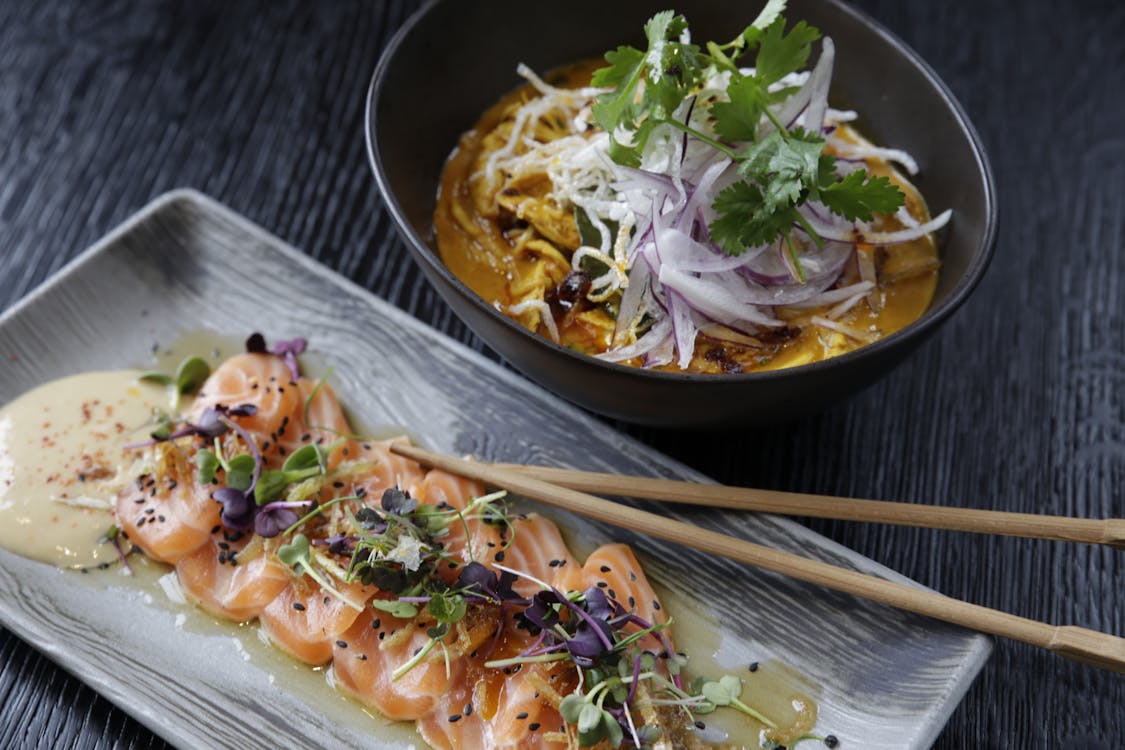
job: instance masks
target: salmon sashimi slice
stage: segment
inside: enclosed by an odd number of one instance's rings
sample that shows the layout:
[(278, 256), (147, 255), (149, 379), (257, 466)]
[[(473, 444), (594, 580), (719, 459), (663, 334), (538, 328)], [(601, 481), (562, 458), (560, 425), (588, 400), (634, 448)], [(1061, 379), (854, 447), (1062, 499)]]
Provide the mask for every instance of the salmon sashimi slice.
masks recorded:
[(474, 704), (474, 684), (466, 679), (451, 686), (439, 696), (440, 703), (430, 711), (417, 719), (416, 728), (428, 745), (438, 750), (453, 750), (463, 748), (491, 748), (491, 725), (484, 720)]
[(285, 589), (291, 579), (289, 571), (272, 556), (264, 552), (259, 537), (250, 542), (240, 533), (232, 534), (224, 532), (222, 537), (217, 536), (193, 553), (181, 559), (175, 566), (182, 591), (211, 615), (225, 619), (243, 622), (252, 620)]
[(372, 463), (372, 468), (354, 481), (353, 491), (361, 490), (376, 503), (386, 489), (400, 488), (413, 496), (417, 495), (419, 486), (426, 475), (425, 471), (418, 463), (390, 452), (389, 447), (393, 442), (409, 442), (404, 438), (395, 438), (391, 440), (355, 442), (350, 446), (349, 457), (359, 461)]
[[(533, 514), (513, 522), (514, 533), (503, 559), (504, 566), (544, 582), (564, 592), (577, 586), (570, 585), (573, 580), (581, 580), (581, 566), (569, 551), (556, 524), (544, 516)], [(533, 581), (522, 577), (513, 585), (514, 590), (522, 596), (533, 596), (541, 587)]]
[[(654, 625), (666, 623), (667, 618), (657, 595), (630, 547), (622, 542), (601, 546), (589, 556), (582, 568), (584, 588), (598, 587), (610, 598), (617, 601), (625, 610)], [(663, 650), (657, 638), (651, 636), (641, 641), (649, 648), (656, 651)]]
[(336, 468), (341, 461), (351, 458), (348, 443), (352, 431), (341, 406), (332, 388), (323, 382), (317, 383), (302, 377), (298, 382), (299, 401), (295, 412), (282, 420), (281, 424), (272, 434), (272, 442), (265, 446), (265, 453), (275, 453), (283, 460), (287, 455), (313, 442), (328, 447), (340, 440), (343, 444), (329, 453), (327, 459), (328, 469)]
[(292, 380), (292, 375), (282, 358), (268, 354), (246, 353), (234, 356), (222, 363), (203, 384), (187, 416), (189, 422), (197, 422), (205, 409), (220, 406), (230, 407), (252, 405), (257, 409), (254, 415), (236, 417), (239, 425), (252, 434), (265, 455), (269, 451), (271, 442), (285, 420), (293, 420), (301, 411), (303, 404), (298, 383)]
[(155, 560), (173, 564), (207, 544), (213, 531), (220, 523), (220, 505), (211, 498), (211, 487), (198, 485), (187, 465), (188, 459), (173, 446), (157, 445), (152, 449), (157, 462), (165, 468), (154, 473), (140, 476), (118, 494), (115, 507), (116, 521), (130, 541)]
[(338, 687), (392, 719), (413, 720), (428, 714), (447, 691), (465, 683), (464, 675), (466, 655), (476, 650), (491, 637), (495, 627), (495, 618), (468, 616), (442, 643), (446, 650), (436, 646), (420, 661), (406, 671), (396, 680), (393, 672), (408, 663), (430, 640), (426, 630), (435, 623), (424, 615), (411, 619), (402, 619), (385, 612), (369, 610), (359, 617), (348, 631), (341, 636), (334, 652), (333, 667)]
[[(303, 578), (290, 583), (259, 613), (259, 620), (263, 635), (277, 647), (299, 660), (311, 665), (323, 665), (332, 659), (334, 643), (360, 616), (361, 612), (338, 598), (327, 593), (318, 585)], [(345, 584), (336, 582), (338, 591), (354, 603), (364, 603), (370, 599), (374, 589), (356, 584)]]
[[(461, 563), (476, 561), (486, 565), (492, 562), (502, 562), (505, 558), (504, 545), (508, 538), (506, 528), (488, 523), (474, 513), (462, 520), (454, 519), (448, 529), (448, 533), (441, 541), (448, 557)], [(427, 472), (424, 479), (417, 485), (416, 496), (420, 502), (444, 508), (462, 511), (475, 499), (486, 494), (483, 485), (437, 469)], [(450, 565), (443, 572), (451, 581), (456, 578), (458, 565)]]

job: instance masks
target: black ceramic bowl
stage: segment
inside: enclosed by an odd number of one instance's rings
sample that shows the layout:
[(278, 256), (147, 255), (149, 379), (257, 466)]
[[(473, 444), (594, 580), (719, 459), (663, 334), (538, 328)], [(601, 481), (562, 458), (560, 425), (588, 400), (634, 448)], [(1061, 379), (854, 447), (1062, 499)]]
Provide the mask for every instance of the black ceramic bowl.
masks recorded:
[[(650, 0), (570, 0), (564, 3), (530, 3), (525, 0), (436, 0), (411, 18), (389, 45), (374, 74), (367, 103), (367, 143), (373, 170), (387, 205), (418, 264), (454, 311), (488, 344), (520, 371), (559, 395), (593, 411), (628, 421), (661, 426), (763, 425), (819, 409), (877, 380), (924, 340), (964, 300), (983, 275), (991, 256), (997, 222), (993, 178), (977, 134), (948, 89), (916, 54), (866, 15), (833, 0), (793, 0), (786, 15), (792, 23), (802, 18), (833, 38), (837, 51), (832, 98), (862, 113), (861, 129), (876, 142), (908, 150), (922, 167), (916, 182), (934, 213), (952, 207), (955, 215), (938, 242), (943, 265), (933, 305), (921, 319), (898, 333), (845, 355), (796, 368), (760, 373), (713, 376), (653, 372), (600, 361), (557, 345), (526, 330), (479, 298), (441, 263), (433, 236), (432, 215), (443, 163), (459, 138), (496, 99), (523, 82), (514, 73), (521, 60), (540, 72), (601, 53), (626, 42), (643, 48), (643, 22), (669, 4)], [(695, 39), (728, 39), (751, 20), (757, 8), (724, 0), (694, 0), (686, 10)]]

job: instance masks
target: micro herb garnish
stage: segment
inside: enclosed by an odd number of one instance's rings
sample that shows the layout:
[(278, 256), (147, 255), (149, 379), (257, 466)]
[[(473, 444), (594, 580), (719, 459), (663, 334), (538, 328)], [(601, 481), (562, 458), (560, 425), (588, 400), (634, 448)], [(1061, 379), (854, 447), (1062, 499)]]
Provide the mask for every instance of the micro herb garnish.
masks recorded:
[[(818, 247), (823, 240), (796, 209), (812, 199), (850, 221), (871, 221), (875, 214), (892, 214), (905, 202), (904, 194), (885, 177), (873, 177), (863, 169), (838, 177), (833, 156), (823, 153), (825, 141), (821, 134), (793, 128), (779, 121), (774, 110), (795, 91), (779, 85), (786, 76), (802, 69), (820, 32), (802, 21), (786, 31), (783, 0), (770, 0), (754, 22), (727, 44), (706, 43), (706, 51), (688, 41), (686, 19), (670, 10), (655, 14), (646, 24), (647, 52), (625, 45), (605, 54), (608, 65), (594, 73), (592, 84), (613, 89), (598, 95), (592, 109), (594, 119), (610, 136), (610, 156), (620, 164), (637, 167), (655, 128), (664, 125), (679, 130), (731, 158), (742, 179), (721, 190), (713, 204), (716, 215), (709, 228), (712, 240), (727, 254), (737, 256), (750, 249), (783, 240), (800, 281), (806, 279), (790, 231), (799, 226)], [(693, 98), (707, 82), (721, 81), (720, 74), (726, 75), (726, 101), (715, 102), (708, 111), (715, 135), (701, 132), (677, 114), (684, 102)], [(746, 74), (740, 67), (743, 56), (754, 52), (754, 71)]]
[(329, 583), (311, 564), (311, 548), (308, 538), (303, 534), (296, 534), (289, 543), (281, 546), (277, 552), (278, 558), (285, 564), (290, 566), (299, 572), (307, 575), (317, 582), (323, 589), (347, 605), (358, 611), (362, 611), (363, 607), (350, 600)]
[(340, 440), (328, 446), (309, 444), (290, 454), (280, 470), (264, 470), (254, 488), (254, 498), (258, 505), (265, 505), (277, 499), (289, 485), (320, 475), (327, 474), (327, 456), (344, 441)]
[(99, 544), (111, 544), (114, 548), (119, 560), (122, 564), (124, 569), (128, 575), (133, 576), (134, 572), (127, 558), (128, 554), (124, 550), (121, 543), (122, 535), (122, 531), (120, 527), (115, 524), (109, 527), (107, 531), (98, 541)]
[(256, 332), (249, 336), (245, 343), (245, 347), (248, 353), (255, 353), (272, 354), (281, 358), (289, 368), (293, 381), (297, 381), (300, 376), (299, 363), (297, 357), (307, 350), (307, 340), (303, 338), (298, 338), (290, 340), (284, 340), (276, 342), (272, 350), (267, 347), (264, 336), (260, 333)]
[(181, 361), (174, 374), (170, 375), (159, 371), (149, 371), (142, 373), (138, 378), (143, 381), (155, 383), (165, 386), (169, 393), (172, 411), (178, 410), (180, 399), (183, 395), (194, 393), (206, 380), (210, 376), (211, 370), (206, 361), (197, 356), (190, 356)]

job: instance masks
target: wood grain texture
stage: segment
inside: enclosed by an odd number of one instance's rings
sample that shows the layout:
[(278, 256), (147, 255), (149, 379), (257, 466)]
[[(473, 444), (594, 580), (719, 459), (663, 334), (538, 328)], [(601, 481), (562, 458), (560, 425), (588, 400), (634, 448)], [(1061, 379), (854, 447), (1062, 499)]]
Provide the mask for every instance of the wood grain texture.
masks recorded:
[[(1125, 63), (1125, 8), (1111, 0), (1058, 4), (983, 0), (929, 3), (865, 0), (858, 2), (920, 52), (961, 99), (988, 146), (998, 182), (1002, 224), (997, 256), (981, 287), (936, 337), (890, 377), (846, 403), (800, 423), (746, 435), (691, 435), (634, 429), (632, 434), (722, 482), (806, 492), (941, 502), (973, 497), (985, 508), (1089, 516), (1120, 516), (1125, 475), (1125, 211), (1124, 99), (1119, 94)], [(483, 349), (420, 278), (380, 207), (362, 145), (362, 96), (381, 47), (416, 2), (260, 3), (15, 0), (0, 5), (0, 309), (5, 309), (153, 196), (178, 185), (199, 187), (413, 315), (479, 350)], [(944, 593), (1027, 616), (1125, 634), (1123, 553), (1056, 543), (813, 521), (809, 526)], [(1002, 644), (937, 743), (938, 748), (1074, 747), (1117, 748), (1125, 735), (1125, 681), (1021, 646)], [(0, 639), (0, 747), (159, 748), (163, 743), (8, 633)], [(10, 352), (0, 352), (0, 378), (6, 375)]]

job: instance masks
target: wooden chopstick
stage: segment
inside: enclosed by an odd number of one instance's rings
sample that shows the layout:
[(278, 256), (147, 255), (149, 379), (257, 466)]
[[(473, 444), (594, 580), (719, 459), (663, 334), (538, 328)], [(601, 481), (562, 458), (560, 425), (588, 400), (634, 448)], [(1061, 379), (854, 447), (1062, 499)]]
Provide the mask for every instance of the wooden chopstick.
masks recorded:
[(582, 492), (790, 515), (922, 527), (970, 532), (1101, 544), (1125, 550), (1125, 519), (1090, 519), (871, 500), (704, 484), (658, 478), (630, 476), (516, 464), (492, 464), (502, 469)]
[(424, 464), (434, 467), (598, 520), (825, 587), (982, 632), (1030, 644), (1053, 651), (1062, 656), (1105, 669), (1125, 673), (1125, 639), (1076, 626), (1054, 626), (799, 556), (698, 527), (549, 483), (492, 465), (468, 461), (398, 443), (391, 445), (391, 451)]

